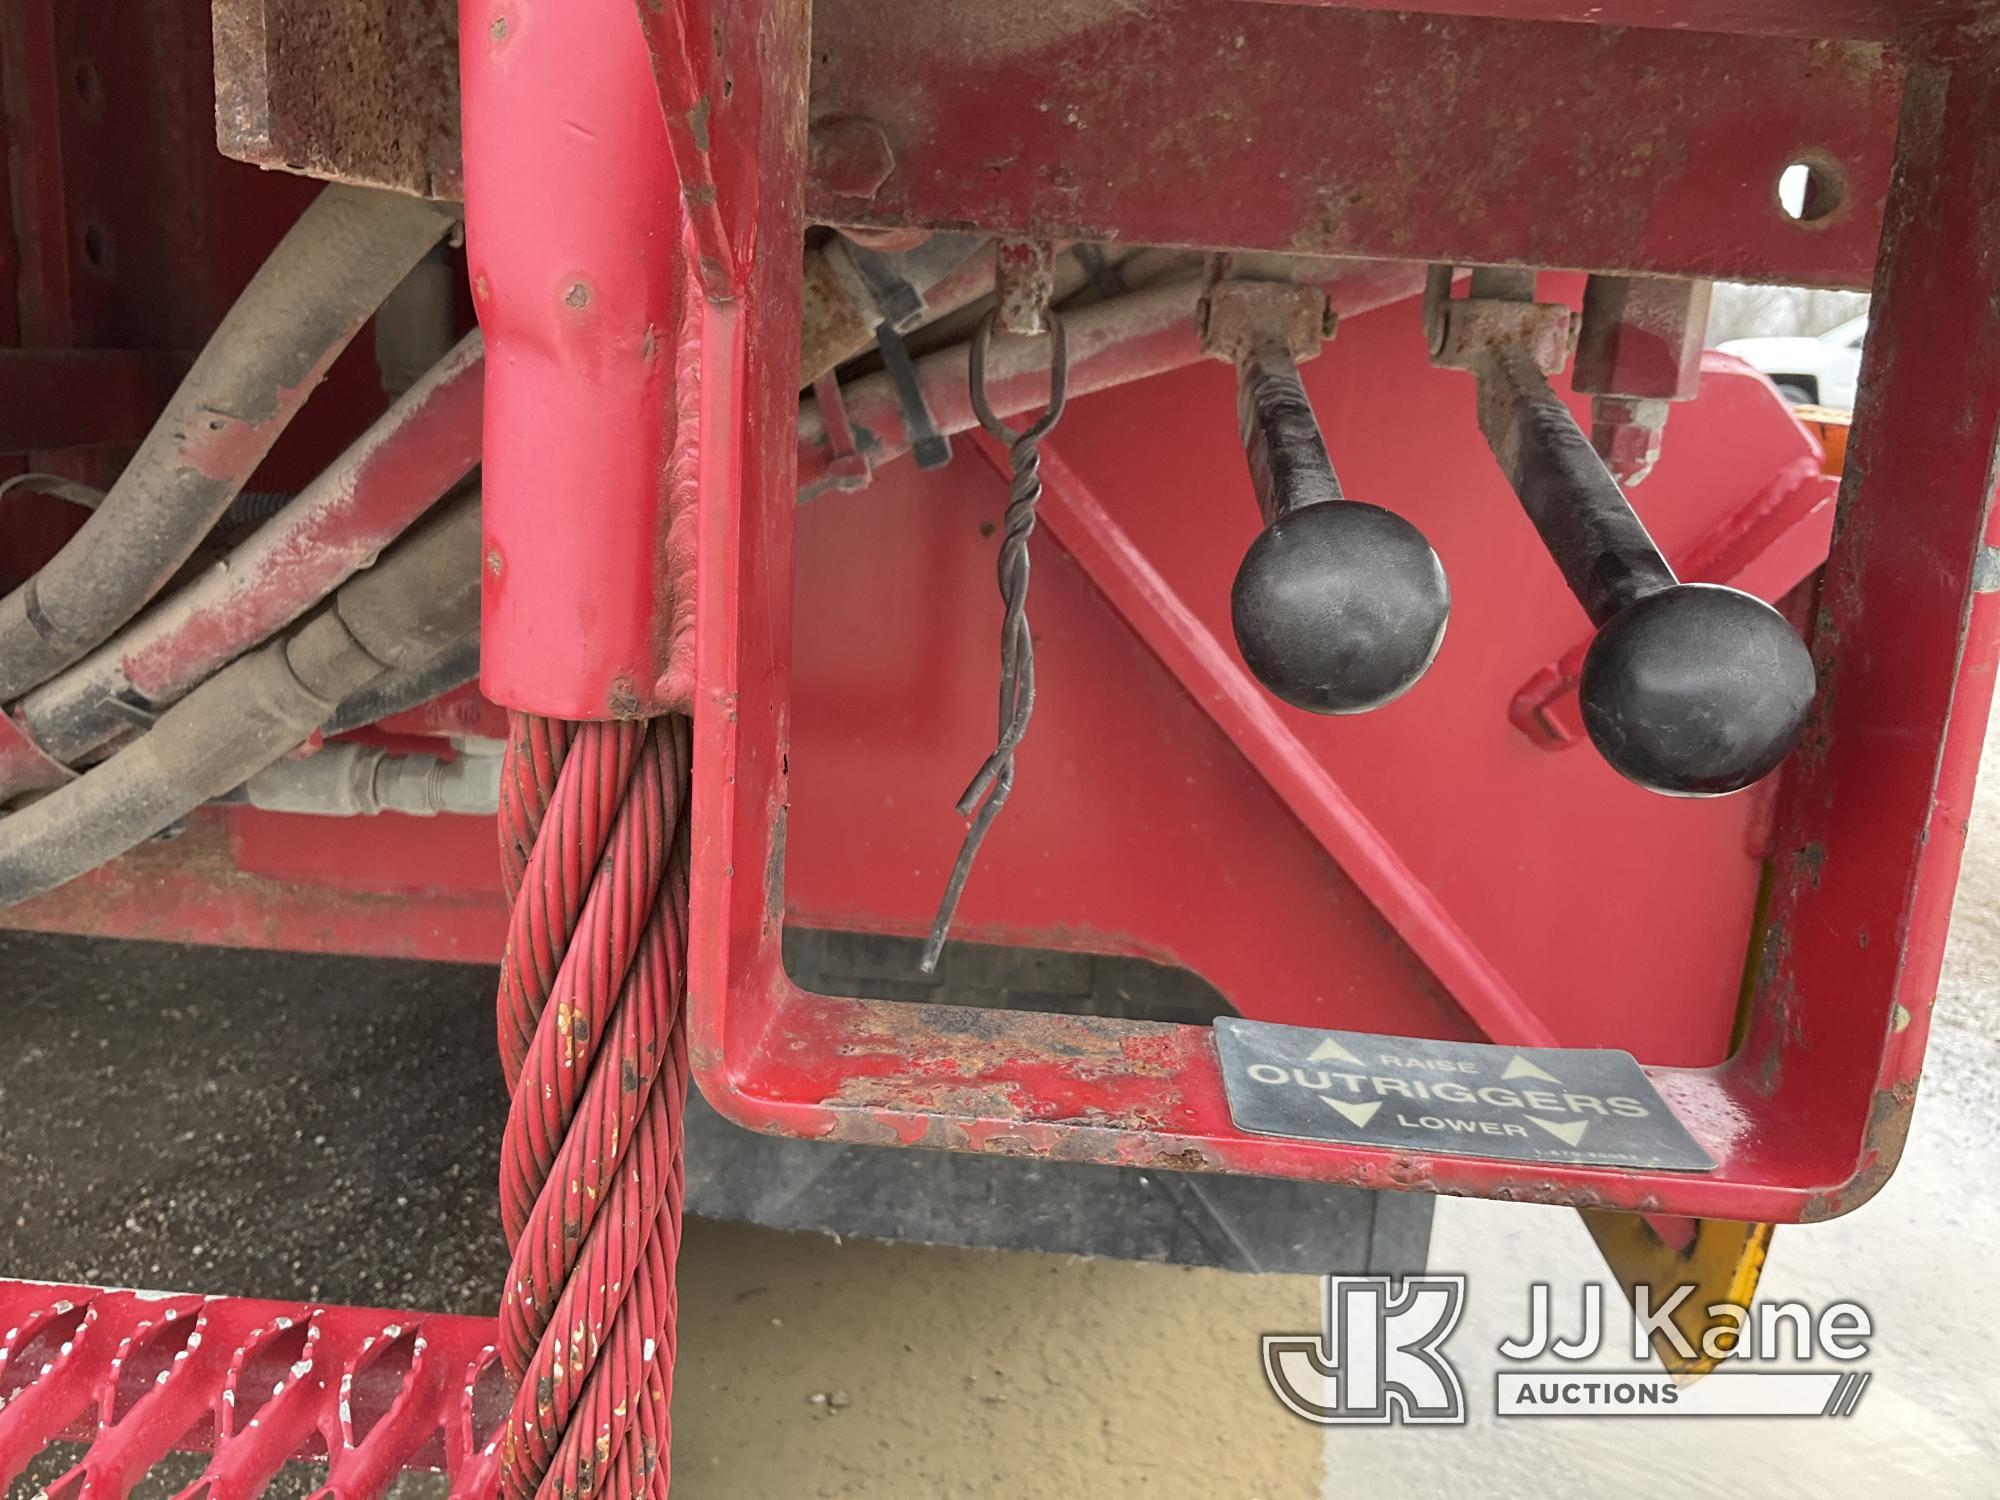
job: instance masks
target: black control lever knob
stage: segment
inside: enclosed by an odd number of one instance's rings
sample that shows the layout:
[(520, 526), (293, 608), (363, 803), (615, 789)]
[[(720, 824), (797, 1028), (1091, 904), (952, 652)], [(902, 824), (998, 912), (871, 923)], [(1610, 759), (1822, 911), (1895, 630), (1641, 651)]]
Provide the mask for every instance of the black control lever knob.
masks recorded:
[(1267, 690), (1295, 707), (1322, 714), (1355, 714), (1384, 705), (1408, 690), (1428, 668), (1442, 640), (1451, 606), (1447, 581), (1437, 555), (1417, 528), (1389, 510), (1345, 499), (1292, 357), (1274, 349), (1245, 355), (1237, 364), (1241, 432), (1265, 529), (1252, 543), (1236, 575), (1231, 597), (1232, 625), (1244, 661)]
[(1782, 615), (1756, 597), (1724, 586), (1680, 583), (1583, 432), (1525, 350), (1502, 347), (1478, 358), (1480, 422), (1507, 477), (1569, 586), (1598, 630), (1585, 658), (1579, 689), (1584, 726), (1602, 756), (1625, 777), (1656, 792), (1687, 796), (1721, 795), (1747, 787), (1775, 769), (1798, 739), (1817, 686), (1809, 651)]

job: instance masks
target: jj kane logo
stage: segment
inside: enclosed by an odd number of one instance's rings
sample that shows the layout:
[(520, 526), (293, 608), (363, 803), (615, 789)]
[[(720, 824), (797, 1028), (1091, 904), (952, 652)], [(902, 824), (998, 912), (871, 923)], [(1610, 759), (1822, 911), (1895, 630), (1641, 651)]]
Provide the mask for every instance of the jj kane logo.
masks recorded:
[(1319, 1424), (1463, 1424), (1467, 1416), (1459, 1373), (1439, 1347), (1459, 1321), (1465, 1302), (1465, 1276), (1406, 1276), (1398, 1284), (1387, 1276), (1323, 1278), (1323, 1326), (1320, 1336), (1265, 1335), (1262, 1342), (1264, 1372), (1272, 1390), (1293, 1414)]
[[(1589, 1362), (1607, 1347), (1604, 1287), (1588, 1283), (1581, 1289), (1580, 1318), (1574, 1336), (1558, 1335), (1550, 1286), (1530, 1285), (1527, 1332), (1499, 1343), (1494, 1412), (1501, 1416), (1851, 1416), (1871, 1380), (1866, 1370), (1795, 1367), (1828, 1359), (1846, 1367), (1865, 1356), (1873, 1328), (1866, 1310), (1849, 1301), (1815, 1311), (1798, 1302), (1699, 1305), (1696, 1287), (1676, 1287), (1658, 1301), (1643, 1283), (1635, 1290), (1630, 1358), (1647, 1362), (1655, 1349), (1672, 1357), (1680, 1376), (1658, 1369), (1605, 1369)], [(1261, 1341), (1263, 1372), (1272, 1392), (1293, 1414), (1317, 1424), (1465, 1424), (1468, 1412), (1461, 1375), (1443, 1349), (1466, 1306), (1467, 1280), (1463, 1275), (1325, 1277), (1319, 1334), (1268, 1334)]]

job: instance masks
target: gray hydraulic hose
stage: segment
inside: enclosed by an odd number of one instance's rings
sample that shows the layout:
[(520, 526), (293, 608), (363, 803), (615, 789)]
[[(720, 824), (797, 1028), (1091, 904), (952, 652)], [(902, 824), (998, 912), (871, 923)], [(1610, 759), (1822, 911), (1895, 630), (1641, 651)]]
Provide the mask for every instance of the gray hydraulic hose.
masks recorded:
[(165, 584), (222, 515), (338, 354), (421, 257), (443, 236), (457, 216), (456, 207), (369, 189), (336, 185), (325, 188), (277, 247), (231, 309), (120, 478), (78, 533), (30, 580), (0, 601), (0, 703), (12, 701), (103, 642)]
[(326, 721), (340, 701), (386, 674), (426, 661), (477, 627), (479, 612), (480, 520), (476, 494), (449, 504), (396, 546), (377, 566), (347, 581), (329, 603), (286, 636), (238, 659), (168, 710), (145, 735), (89, 772), (0, 821), (0, 906), (11, 905), (59, 886), (147, 839), (203, 803), (228, 792), (300, 744)]
[(409, 710), (478, 680), (480, 643), (476, 631), (449, 646), (434, 658), (383, 676), (362, 691), (344, 700), (321, 729), (330, 738)]
[(76, 663), (48, 679), (11, 706), (14, 719), (46, 756), (72, 766), (132, 726), (136, 710), (153, 711), (169, 703), (219, 666), (283, 628), (369, 562), (477, 463), (483, 342), (475, 331), (378, 419), (298, 495), (280, 504), (255, 532)]

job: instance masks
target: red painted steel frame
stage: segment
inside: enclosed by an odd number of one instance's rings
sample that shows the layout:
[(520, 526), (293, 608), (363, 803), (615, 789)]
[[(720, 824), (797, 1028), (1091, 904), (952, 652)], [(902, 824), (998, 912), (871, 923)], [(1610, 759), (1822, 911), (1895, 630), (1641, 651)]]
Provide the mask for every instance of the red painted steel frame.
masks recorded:
[[(470, 270), (487, 348), (485, 460), (486, 587), (482, 625), (482, 689), (507, 707), (568, 719), (641, 718), (685, 708), (692, 690), (691, 514), (698, 453), (705, 482), (758, 483), (765, 464), (790, 465), (754, 435), (790, 425), (797, 373), (798, 273), (789, 248), (799, 235), (805, 11), (797, 0), (721, 5), (594, 0), (594, 21), (501, 0), (462, 0), (460, 25)], [(601, 28), (639, 24), (651, 53), (593, 44)]]
[[(1713, 32), (1785, 35), (1811, 38), (1848, 37), (1892, 38), (1912, 30), (1967, 20), (1991, 10), (1979, 0), (1399, 0), (1399, 9), (1416, 13), (1572, 22)], [(1263, 0), (1267, 3), (1348, 8), (1365, 7), (1368, 0)]]
[(680, 234), (679, 187), (651, 71), (641, 48), (598, 43), (608, 29), (637, 30), (631, 0), (594, 0), (579, 14), (479, 0), (464, 0), (460, 23), (469, 269), (486, 345), (483, 497), (486, 575), (482, 623), (482, 685), (488, 697), (508, 707), (568, 718), (644, 717), (667, 707), (663, 678), (676, 626), (660, 560), (672, 556), (668, 494), (679, 424), (690, 415), (698, 360), (709, 344)]
[[(1901, 60), (1880, 44), (1723, 35), (1204, 0), (942, 4), (935, 0), (817, 0), (812, 103), (815, 121), (871, 117), (885, 133), (894, 169), (864, 197), (811, 181), (806, 210), (821, 222), (981, 229), (999, 233), (1470, 264), (1490, 263), (1866, 287), (1888, 180)], [(1777, 200), (1779, 176), (1796, 160), (1815, 161), (1842, 180), (1839, 207), (1811, 224), (1788, 219)], [(1478, 8), (1546, 15), (1553, 5), (1493, 3)]]
[(1976, 592), (1976, 562), (1986, 541), (2000, 393), (1987, 376), (2000, 362), (2000, 263), (1982, 252), (2000, 233), (2000, 204), (1965, 184), (1991, 182), (2000, 167), (2000, 67), (1978, 54), (1912, 62), (1877, 283), (1876, 326), (1815, 642), (1822, 675), (1821, 713), (1790, 777), (1778, 883), (1746, 1046), (1718, 1068), (1649, 1070), (1664, 1095), (1721, 1165), (1710, 1175), (1518, 1166), (1245, 1136), (1230, 1125), (1210, 1035), (1202, 1028), (833, 999), (802, 992), (784, 976), (779, 949), (787, 795), (792, 496), (785, 483), (701, 486), (692, 1037), (697, 1080), (723, 1112), (752, 1127), (803, 1135), (1226, 1170), (1595, 1206), (1768, 1220), (1829, 1218), (1867, 1199), (1892, 1168), (1908, 1121), (1999, 641), (1993, 595)]

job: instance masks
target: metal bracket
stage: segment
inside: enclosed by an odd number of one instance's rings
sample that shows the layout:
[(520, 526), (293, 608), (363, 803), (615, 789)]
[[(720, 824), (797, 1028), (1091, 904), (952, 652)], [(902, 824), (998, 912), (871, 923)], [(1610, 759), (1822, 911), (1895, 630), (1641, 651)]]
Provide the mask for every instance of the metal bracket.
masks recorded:
[(1328, 298), (1321, 287), (1274, 281), (1227, 279), (1212, 285), (1196, 309), (1203, 354), (1239, 364), (1250, 355), (1283, 349), (1296, 364), (1317, 357), (1323, 341), (1335, 333), (1336, 318)]
[[(1567, 364), (1572, 342), (1572, 315), (1567, 305), (1533, 302), (1531, 273), (1476, 271), (1468, 297), (1453, 299), (1451, 289), (1454, 267), (1434, 264), (1428, 274), (1422, 305), (1423, 322), (1433, 365), (1469, 371), (1480, 358), (1503, 345), (1526, 349), (1542, 373), (1551, 377)], [(1508, 288), (1498, 296), (1491, 293), (1498, 285)], [(1514, 295), (1525, 281), (1525, 294)]]

